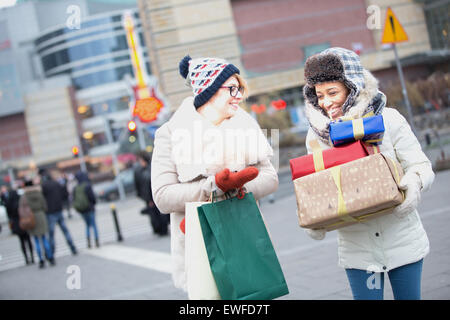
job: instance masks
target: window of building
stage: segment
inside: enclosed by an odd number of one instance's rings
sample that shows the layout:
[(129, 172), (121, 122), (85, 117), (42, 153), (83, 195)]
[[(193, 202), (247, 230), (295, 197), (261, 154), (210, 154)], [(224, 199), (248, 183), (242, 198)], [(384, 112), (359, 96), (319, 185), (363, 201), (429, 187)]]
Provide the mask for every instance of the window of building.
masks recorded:
[(328, 48), (330, 48), (330, 43), (328, 42), (324, 42), (324, 43), (309, 45), (310, 46), (305, 46), (303, 47), (304, 55), (304, 62), (306, 62), (307, 58)]
[(130, 98), (127, 96), (122, 96), (124, 97), (110, 99), (108, 100), (84, 106), (80, 106), (78, 109), (79, 114), (82, 119), (86, 119), (91, 117), (98, 116), (104, 114), (111, 113), (119, 111), (126, 110), (129, 108), (129, 104)]
[(42, 62), (45, 73), (46, 72), (56, 67), (75, 61), (95, 56), (127, 49), (128, 47), (125, 34), (108, 38), (88, 42), (67, 48), (42, 57)]
[(427, 25), (430, 40), (432, 49), (448, 49), (450, 44), (449, 38), (450, 12), (450, 0), (427, 0), (425, 2), (424, 9)]

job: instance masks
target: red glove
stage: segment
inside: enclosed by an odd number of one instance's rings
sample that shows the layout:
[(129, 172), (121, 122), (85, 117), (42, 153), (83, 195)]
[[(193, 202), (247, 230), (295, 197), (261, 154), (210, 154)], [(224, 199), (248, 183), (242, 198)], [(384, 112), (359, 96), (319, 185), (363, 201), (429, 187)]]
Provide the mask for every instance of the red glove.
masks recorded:
[(226, 192), (232, 189), (239, 189), (246, 183), (256, 178), (259, 172), (257, 168), (253, 167), (249, 167), (237, 172), (232, 172), (227, 168), (223, 170), (215, 175), (215, 182), (217, 186), (224, 192)]
[(184, 217), (180, 224), (180, 228), (183, 234), (185, 234), (185, 219)]
[[(232, 172), (231, 173), (229, 169), (225, 169), (215, 175), (215, 182), (218, 187), (224, 192), (226, 192), (232, 189), (240, 189), (246, 183), (252, 180), (257, 176), (259, 172), (257, 168), (253, 167), (248, 167), (238, 172)], [(181, 231), (185, 234), (185, 219), (184, 217), (179, 226)]]

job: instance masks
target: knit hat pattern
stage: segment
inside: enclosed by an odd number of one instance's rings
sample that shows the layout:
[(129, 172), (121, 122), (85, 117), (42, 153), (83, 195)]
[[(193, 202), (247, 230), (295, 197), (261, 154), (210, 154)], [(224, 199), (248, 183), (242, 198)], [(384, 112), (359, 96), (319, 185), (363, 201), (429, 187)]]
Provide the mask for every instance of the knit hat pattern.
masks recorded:
[(179, 73), (187, 80), (188, 84), (192, 87), (194, 95), (194, 105), (197, 109), (204, 104), (219, 90), (223, 83), (229, 79), (234, 74), (241, 74), (237, 67), (223, 59), (217, 58), (202, 58), (192, 59), (188, 54), (179, 62)]

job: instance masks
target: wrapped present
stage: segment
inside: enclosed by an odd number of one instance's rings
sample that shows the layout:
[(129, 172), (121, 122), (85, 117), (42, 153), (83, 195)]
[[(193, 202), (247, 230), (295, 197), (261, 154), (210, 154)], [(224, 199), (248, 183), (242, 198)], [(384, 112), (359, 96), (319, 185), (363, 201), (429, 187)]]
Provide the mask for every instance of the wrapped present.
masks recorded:
[(323, 228), (329, 231), (391, 213), (393, 207), (400, 204), (404, 198), (403, 193), (399, 190), (398, 185), (403, 175), (403, 170), (398, 162), (378, 153), (312, 174), (294, 180), (294, 186), (297, 202), (299, 223), (301, 227), (313, 229)]
[(333, 144), (335, 146), (358, 140), (362, 140), (368, 143), (371, 143), (376, 145), (381, 144), (384, 134), (385, 129), (382, 115), (377, 115), (373, 116), (370, 116), (357, 119), (347, 120), (344, 118), (330, 123), (330, 137)]
[(338, 147), (322, 150), (316, 140), (313, 140), (309, 143), (314, 153), (289, 160), (293, 180), (306, 175), (338, 165), (346, 163), (372, 154), (379, 153), (379, 147), (364, 143), (359, 140), (358, 141), (342, 145)]

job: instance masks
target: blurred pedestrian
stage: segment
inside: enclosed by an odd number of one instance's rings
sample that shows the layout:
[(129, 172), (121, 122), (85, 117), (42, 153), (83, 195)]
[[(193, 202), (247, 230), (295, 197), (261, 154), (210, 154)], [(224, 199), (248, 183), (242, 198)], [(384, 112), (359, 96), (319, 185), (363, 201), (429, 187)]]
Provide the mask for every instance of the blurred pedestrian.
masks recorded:
[[(430, 188), (434, 178), (431, 163), (422, 150), (420, 144), (404, 117), (395, 109), (386, 107), (386, 96), (378, 90), (378, 82), (370, 72), (362, 67), (359, 56), (350, 50), (339, 48), (330, 48), (307, 59), (304, 70), (306, 82), (304, 93), (306, 107), (305, 111), (310, 125), (306, 140), (308, 153), (313, 153), (308, 143), (313, 139), (318, 140), (323, 150), (332, 147), (329, 137), (329, 125), (331, 120), (335, 120), (343, 116), (351, 116), (359, 118), (372, 111), (383, 116), (385, 131), (380, 150), (384, 155), (399, 161), (405, 173), (398, 186), (407, 193), (403, 203), (395, 208), (391, 214), (361, 223), (338, 229), (338, 242), (339, 265), (345, 268), (354, 299), (383, 299), (384, 273), (389, 276), (395, 299), (420, 299), (422, 266), (424, 257), (429, 253), (429, 241), (416, 209), (420, 201), (421, 192)], [(325, 237), (325, 230), (313, 230), (307, 229), (307, 233), (314, 239), (320, 240)], [(371, 280), (376, 276), (380, 278), (380, 287), (373, 287)]]
[(155, 234), (162, 236), (167, 235), (170, 216), (161, 213), (153, 201), (151, 185), (151, 168), (150, 166), (151, 158), (150, 154), (145, 151), (140, 151), (137, 155), (138, 163), (134, 170), (134, 180), (137, 196), (143, 200), (146, 206), (141, 211), (142, 214), (149, 214), (150, 223)]
[(93, 229), (96, 247), (100, 246), (98, 230), (95, 217), (95, 210), (96, 198), (94, 193), (89, 179), (87, 174), (79, 170), (75, 175), (75, 177), (78, 182), (73, 191), (73, 196), (72, 194), (73, 201), (72, 203), (74, 207), (81, 215), (86, 225), (86, 229), (87, 247), (91, 249), (91, 244), (90, 229)]
[(63, 194), (63, 209), (64, 207), (67, 211), (69, 220), (71, 217), (72, 219), (71, 210), (71, 206), (69, 193), (68, 186), (68, 178), (66, 174), (65, 173), (61, 173), (58, 178), (57, 180), (60, 185), (62, 186)]
[(162, 213), (171, 213), (171, 251), (174, 263), (173, 272), (173, 279), (176, 287), (186, 289), (184, 222), (186, 202), (208, 201), (214, 191), (219, 201), (225, 198), (225, 192), (235, 195), (243, 188), (257, 200), (275, 191), (278, 186), (278, 176), (270, 160), (273, 155), (273, 151), (257, 122), (243, 109), (238, 106), (248, 92), (245, 80), (239, 75), (239, 69), (224, 59), (216, 58), (203, 58), (193, 59), (186, 55), (179, 64), (179, 72), (193, 91), (193, 96), (185, 98), (170, 120), (164, 124), (156, 131), (153, 150), (151, 174), (153, 201)]
[[(36, 250), (39, 258), (39, 268), (45, 268), (45, 262), (44, 258), (47, 258), (51, 265), (55, 265), (54, 255), (46, 236), (48, 232), (48, 226), (45, 212), (47, 211), (47, 204), (42, 192), (41, 187), (36, 184), (36, 186), (30, 178), (24, 182), (23, 194), (20, 198), (19, 203), (19, 208), (24, 207), (26, 202), (34, 215), (35, 223), (35, 227), (27, 231), (34, 237)], [(45, 257), (43, 256), (42, 251), (44, 251)]]
[(21, 249), (23, 253), (25, 259), (26, 265), (30, 264), (34, 264), (34, 260), (33, 247), (30, 237), (27, 231), (20, 228), (19, 221), (19, 214), (18, 212), (20, 196), (18, 194), (14, 189), (8, 189), (6, 185), (2, 185), (1, 188), (1, 197), (0, 195), (1, 203), (5, 206), (7, 213), (9, 222), (12, 233), (19, 237)]
[(47, 170), (41, 169), (39, 171), (41, 178), (42, 191), (47, 203), (47, 216), (49, 227), (49, 239), (52, 251), (54, 253), (56, 252), (54, 235), (56, 224), (58, 224), (61, 229), (73, 255), (77, 255), (77, 250), (67, 226), (66, 226), (63, 213), (64, 189), (51, 175)]

